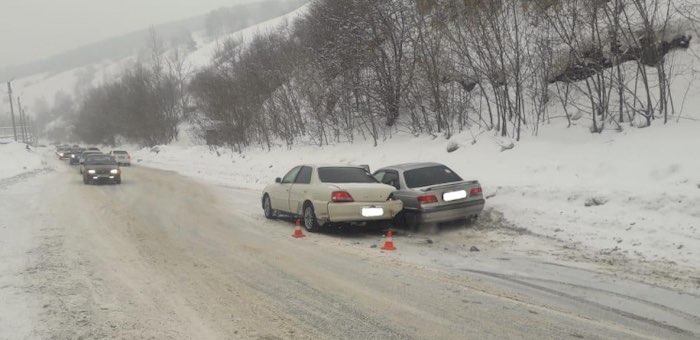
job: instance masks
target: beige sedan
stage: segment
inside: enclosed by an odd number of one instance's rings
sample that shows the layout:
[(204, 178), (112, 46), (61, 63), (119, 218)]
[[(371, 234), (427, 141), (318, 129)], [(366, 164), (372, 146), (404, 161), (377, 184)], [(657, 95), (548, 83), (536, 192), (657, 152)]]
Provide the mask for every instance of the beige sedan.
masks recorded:
[(282, 178), (277, 178), (276, 183), (269, 185), (263, 190), (262, 205), (265, 215), (269, 219), (275, 218), (280, 212), (303, 217), (304, 227), (311, 232), (316, 231), (326, 224), (336, 222), (361, 222), (391, 220), (404, 208), (402, 202), (394, 198), (392, 194), (394, 187), (379, 183), (364, 167), (343, 165), (301, 165), (292, 169)]

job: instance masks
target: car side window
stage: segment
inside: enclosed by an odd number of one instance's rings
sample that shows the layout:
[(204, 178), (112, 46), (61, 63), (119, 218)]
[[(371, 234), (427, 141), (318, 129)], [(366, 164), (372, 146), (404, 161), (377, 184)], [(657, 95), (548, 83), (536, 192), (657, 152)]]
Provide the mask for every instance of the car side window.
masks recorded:
[(400, 184), (399, 180), (398, 173), (393, 171), (387, 171), (385, 175), (383, 177), (381, 181), (382, 183), (387, 184), (393, 186), (398, 189), (400, 189)]
[(312, 168), (307, 166), (302, 166), (296, 178), (297, 179), (293, 182), (296, 184), (310, 184), (312, 173)]
[(377, 180), (378, 181), (383, 183), (382, 181), (385, 174), (385, 171), (378, 171), (373, 175)]
[(298, 166), (289, 171), (283, 178), (281, 183), (293, 183), (299, 172), (301, 168), (301, 166)]

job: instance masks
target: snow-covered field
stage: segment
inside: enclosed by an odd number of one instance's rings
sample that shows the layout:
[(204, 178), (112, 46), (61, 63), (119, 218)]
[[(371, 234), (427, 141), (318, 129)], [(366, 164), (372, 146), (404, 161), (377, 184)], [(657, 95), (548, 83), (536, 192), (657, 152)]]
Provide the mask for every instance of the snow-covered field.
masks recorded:
[[(700, 122), (685, 122), (647, 128), (593, 135), (579, 127), (568, 129), (557, 126), (544, 129), (538, 138), (528, 138), (517, 144), (514, 149), (500, 152), (503, 142), (483, 134), (473, 144), (471, 134), (456, 135), (449, 141), (439, 138), (398, 135), (374, 148), (370, 142), (326, 146), (299, 146), (291, 150), (281, 147), (268, 152), (260, 149), (238, 154), (225, 149), (210, 150), (208, 146), (160, 146), (155, 150), (145, 149), (135, 152), (134, 159), (138, 164), (177, 171), (183, 174), (224, 185), (259, 190), (298, 163), (336, 163), (369, 164), (373, 170), (391, 164), (420, 161), (435, 161), (445, 163), (467, 179), (480, 179), (488, 198), (487, 205), (503, 213), (510, 222), (531, 232), (565, 242), (569, 246), (642, 260), (671, 262), (686, 267), (697, 267), (700, 245), (700, 158), (691, 156), (700, 145)], [(445, 150), (450, 143), (458, 143), (460, 148), (450, 154)]]
[(44, 167), (41, 156), (34, 150), (26, 150), (26, 145), (21, 143), (10, 142), (6, 144), (0, 144), (0, 184), (4, 180), (26, 173), (38, 170)]

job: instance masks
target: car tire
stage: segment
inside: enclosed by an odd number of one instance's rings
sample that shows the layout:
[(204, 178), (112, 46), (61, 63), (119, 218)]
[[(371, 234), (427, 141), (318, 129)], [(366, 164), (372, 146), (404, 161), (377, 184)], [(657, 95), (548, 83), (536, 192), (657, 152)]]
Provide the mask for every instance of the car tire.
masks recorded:
[(276, 211), (271, 207), (271, 202), (269, 197), (266, 193), (263, 198), (263, 206), (264, 214), (267, 219), (274, 219), (278, 216), (277, 215)]
[(118, 185), (121, 184), (121, 177), (117, 177), (116, 179), (115, 177), (114, 183)]
[(315, 232), (319, 231), (321, 227), (318, 222), (313, 205), (309, 202), (304, 204), (303, 213), (303, 224), (305, 229), (309, 232)]
[(405, 211), (401, 213), (402, 217), (401, 223), (404, 228), (412, 232), (417, 232), (420, 226), (420, 219), (418, 214), (414, 213), (406, 212)]

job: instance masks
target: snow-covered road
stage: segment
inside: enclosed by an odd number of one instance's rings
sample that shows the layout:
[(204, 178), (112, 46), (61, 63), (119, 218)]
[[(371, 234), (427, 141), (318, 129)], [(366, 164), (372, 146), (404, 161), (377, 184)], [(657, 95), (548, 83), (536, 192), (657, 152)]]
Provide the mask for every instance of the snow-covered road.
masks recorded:
[(381, 234), (336, 231), (293, 240), (290, 235), (294, 226), (288, 221), (268, 221), (262, 216), (256, 191), (198, 182), (172, 172), (139, 167), (125, 168), (122, 186), (84, 186), (76, 170), (46, 154), (45, 161), (52, 171), (40, 171), (18, 178), (0, 189), (0, 339), (43, 338), (194, 338), (198, 339), (243, 338), (463, 339), (468, 338), (697, 338), (700, 334), (700, 297), (691, 285), (673, 289), (664, 281), (647, 284), (622, 266), (603, 269), (596, 262), (586, 263), (575, 250), (564, 249), (554, 241), (504, 226), (494, 211), (471, 229), (457, 226), (438, 235), (397, 235), (397, 253), (380, 252)]

